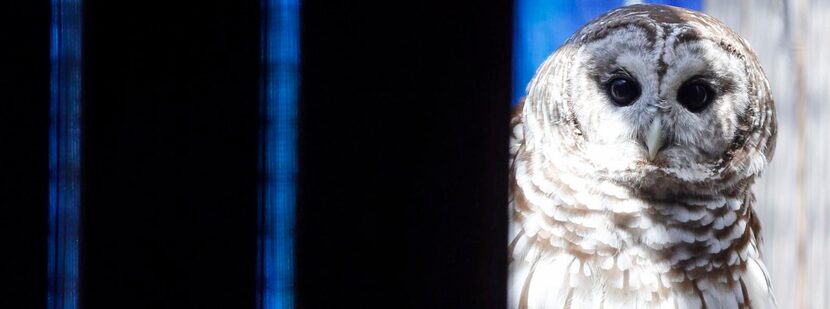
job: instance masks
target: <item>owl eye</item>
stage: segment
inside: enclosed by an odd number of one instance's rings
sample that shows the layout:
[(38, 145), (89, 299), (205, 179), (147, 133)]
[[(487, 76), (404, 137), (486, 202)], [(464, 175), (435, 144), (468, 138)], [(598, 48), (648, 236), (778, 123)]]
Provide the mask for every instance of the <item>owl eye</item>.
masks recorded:
[(621, 77), (611, 80), (608, 84), (608, 94), (617, 106), (627, 106), (632, 104), (640, 95), (640, 87), (636, 81), (628, 77)]
[(702, 111), (709, 106), (714, 96), (712, 89), (703, 82), (695, 81), (684, 84), (678, 91), (677, 99), (685, 108), (694, 113), (697, 113)]

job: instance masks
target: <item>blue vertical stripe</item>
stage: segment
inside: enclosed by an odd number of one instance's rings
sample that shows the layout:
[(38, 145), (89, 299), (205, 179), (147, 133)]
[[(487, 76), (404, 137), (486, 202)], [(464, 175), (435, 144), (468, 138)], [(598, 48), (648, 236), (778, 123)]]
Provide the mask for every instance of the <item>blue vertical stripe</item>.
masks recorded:
[(263, 66), (261, 111), (264, 118), (261, 127), (261, 165), (262, 175), (260, 191), (259, 236), (260, 234), (259, 253), (258, 307), (262, 309), (287, 308), (294, 307), (293, 281), (294, 257), (294, 234), (296, 155), (296, 127), (298, 90), (299, 38), (299, 0), (262, 0), (262, 62)]
[(81, 61), (81, 0), (52, 0), (51, 52), (50, 144), (49, 216), (48, 255), (48, 280), (47, 305), (49, 309), (73, 309), (78, 307), (80, 173)]
[(525, 94), (526, 87), (533, 76), (538, 66), (568, 38), (576, 30), (591, 19), (611, 9), (628, 4), (642, 2), (647, 3), (664, 4), (689, 8), (696, 10), (702, 10), (702, 0), (674, 0), (640, 1), (606, 0), (597, 1), (577, 0), (516, 0), (515, 16), (513, 92), (513, 104), (517, 103)]

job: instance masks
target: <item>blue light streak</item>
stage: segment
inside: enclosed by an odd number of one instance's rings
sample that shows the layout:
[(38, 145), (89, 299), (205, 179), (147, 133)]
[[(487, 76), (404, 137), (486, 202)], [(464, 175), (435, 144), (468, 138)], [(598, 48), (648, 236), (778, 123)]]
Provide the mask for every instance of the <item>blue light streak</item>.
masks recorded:
[(299, 77), (298, 73), (299, 57), (299, 0), (262, 0), (262, 50), (261, 59), (263, 66), (262, 80), (261, 109), (262, 118), (260, 148), (260, 163), (262, 176), (260, 187), (259, 226), (258, 285), (257, 306), (261, 309), (294, 308), (293, 288), (294, 284), (294, 238), (296, 155), (296, 126)]
[(52, 0), (51, 57), (50, 141), (49, 220), (48, 251), (48, 274), (47, 309), (73, 309), (78, 307), (79, 249), (80, 164), (81, 68), (81, 0)]

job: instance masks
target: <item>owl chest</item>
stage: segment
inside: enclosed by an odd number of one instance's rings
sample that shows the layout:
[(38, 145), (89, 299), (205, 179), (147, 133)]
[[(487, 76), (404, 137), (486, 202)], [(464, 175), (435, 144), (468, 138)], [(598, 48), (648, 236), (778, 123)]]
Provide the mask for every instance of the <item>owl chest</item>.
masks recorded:
[(562, 204), (522, 206), (514, 205), (513, 240), (511, 247), (511, 298), (522, 300), (526, 306), (517, 306), (521, 308), (562, 308), (567, 303), (572, 308), (701, 308), (704, 304), (709, 308), (743, 308), (749, 302), (753, 286), (761, 302), (771, 297), (765, 281), (767, 277), (759, 260), (752, 230), (748, 228), (749, 220), (741, 206), (730, 206), (725, 198), (721, 207), (671, 208), (651, 205), (625, 204), (596, 211), (586, 208), (571, 208)]
[[(643, 267), (633, 267), (625, 271), (604, 270), (595, 261), (585, 260), (566, 254), (561, 254), (542, 258), (528, 265), (522, 286), (514, 294), (516, 308), (748, 308), (753, 297), (750, 292), (761, 294), (765, 292), (748, 288), (763, 285), (763, 281), (755, 281), (751, 284), (736, 282), (731, 286), (712, 278), (701, 278), (693, 282), (681, 283), (674, 283), (661, 277), (662, 273)], [(740, 270), (735, 273), (736, 278), (748, 278), (743, 280), (753, 280), (746, 270)], [(764, 308), (762, 301), (766, 295), (756, 296), (758, 305), (752, 308)]]

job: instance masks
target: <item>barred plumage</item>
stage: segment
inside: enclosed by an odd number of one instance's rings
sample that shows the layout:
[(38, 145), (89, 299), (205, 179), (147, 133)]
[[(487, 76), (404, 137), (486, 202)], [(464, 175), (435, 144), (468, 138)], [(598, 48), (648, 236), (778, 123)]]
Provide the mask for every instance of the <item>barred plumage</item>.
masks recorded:
[[(774, 300), (768, 275), (760, 256), (760, 226), (752, 207), (755, 200), (750, 188), (773, 155), (776, 127), (774, 106), (765, 76), (748, 44), (720, 22), (701, 13), (668, 6), (636, 5), (613, 10), (583, 26), (539, 68), (513, 118), (511, 203), (512, 219), (510, 248), (510, 306), (518, 308), (773, 308)], [(641, 93), (628, 107), (612, 104), (609, 81), (621, 75), (639, 85)], [(680, 103), (680, 89), (691, 82), (703, 84), (714, 98), (700, 111)]]

